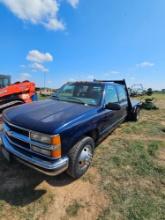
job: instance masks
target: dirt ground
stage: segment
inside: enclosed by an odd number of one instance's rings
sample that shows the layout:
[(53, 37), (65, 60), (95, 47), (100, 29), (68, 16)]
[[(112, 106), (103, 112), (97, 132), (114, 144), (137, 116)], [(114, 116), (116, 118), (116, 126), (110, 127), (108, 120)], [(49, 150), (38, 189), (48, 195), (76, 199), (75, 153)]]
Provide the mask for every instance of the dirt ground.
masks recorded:
[[(48, 177), (21, 165), (15, 162), (11, 165), (8, 165), (7, 162), (0, 158), (1, 169), (0, 167), (0, 177), (1, 175), (0, 184), (1, 187), (0, 192), (0, 207), (1, 219), (6, 219), (11, 217), (14, 219), (30, 219), (30, 215), (34, 219), (43, 219), (47, 220), (62, 219), (96, 219), (103, 208), (106, 208), (107, 205), (106, 196), (103, 191), (100, 190), (98, 186), (99, 186), (100, 176), (95, 168), (91, 168), (86, 176), (78, 180), (74, 181), (69, 177), (65, 173), (57, 177)], [(73, 209), (73, 215), (71, 210), (71, 214), (67, 213), (67, 208), (69, 209)]]
[[(128, 122), (122, 125), (100, 144), (94, 155), (94, 161), (92, 166), (84, 176), (78, 180), (74, 181), (65, 174), (55, 177), (48, 177), (22, 165), (16, 162), (9, 164), (0, 156), (0, 219), (4, 220), (9, 219), (17, 220), (21, 219), (64, 220), (74, 219), (85, 220), (106, 219), (162, 219), (163, 213), (160, 208), (160, 214), (155, 218), (155, 214), (150, 211), (150, 214), (139, 205), (145, 203), (141, 194), (146, 195), (147, 201), (154, 197), (150, 190), (154, 193), (159, 183), (160, 204), (155, 203), (151, 204), (153, 210), (157, 210), (159, 206), (165, 208), (162, 197), (165, 199), (165, 182), (164, 178), (165, 160), (165, 134), (163, 130), (165, 127), (165, 96), (161, 95), (157, 97), (157, 105), (161, 108), (156, 111), (143, 111), (140, 122), (136, 123)], [(157, 179), (157, 173), (150, 175), (151, 171), (147, 171), (143, 169), (147, 165), (142, 163), (142, 168), (135, 164), (131, 160), (128, 164), (127, 158), (133, 157), (136, 152), (130, 151), (130, 146), (135, 143), (139, 144), (138, 140), (143, 146), (142, 151), (149, 152), (149, 157), (147, 153), (147, 158), (161, 167), (161, 178)], [(139, 193), (136, 202), (133, 199), (137, 196), (133, 196), (135, 188)], [(130, 191), (128, 191), (127, 195), (123, 194), (129, 186)], [(123, 201), (123, 197), (119, 200), (120, 195), (125, 196)], [(142, 156), (140, 154), (139, 162)], [(135, 203), (135, 207), (131, 205)]]

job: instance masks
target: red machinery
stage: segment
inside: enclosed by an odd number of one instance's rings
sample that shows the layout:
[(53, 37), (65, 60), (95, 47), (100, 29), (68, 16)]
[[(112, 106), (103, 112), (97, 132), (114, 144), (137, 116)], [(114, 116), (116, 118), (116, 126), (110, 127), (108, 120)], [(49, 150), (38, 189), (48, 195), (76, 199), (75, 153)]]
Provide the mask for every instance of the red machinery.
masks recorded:
[(19, 82), (13, 83), (15, 84), (10, 84), (10, 76), (0, 75), (0, 110), (1, 112), (5, 109), (9, 107), (11, 107), (15, 105), (32, 102), (32, 100), (35, 96), (36, 92), (35, 91), (35, 83), (27, 81)]

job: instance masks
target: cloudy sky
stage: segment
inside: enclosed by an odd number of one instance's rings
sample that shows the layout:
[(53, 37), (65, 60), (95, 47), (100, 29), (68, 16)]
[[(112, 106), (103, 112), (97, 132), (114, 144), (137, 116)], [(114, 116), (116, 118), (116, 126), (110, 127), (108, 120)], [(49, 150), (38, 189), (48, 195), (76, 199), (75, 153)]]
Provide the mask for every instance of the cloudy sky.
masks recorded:
[(27, 79), (35, 81), (38, 86), (43, 86), (44, 76), (46, 74), (46, 84), (50, 87), (58, 87), (66, 81), (80, 80), (105, 79), (118, 79), (125, 78), (130, 85), (137, 83), (143, 83), (144, 87), (152, 87), (158, 89), (165, 88), (165, 0), (20, 0), (0, 0), (0, 51), (0, 74), (8, 74), (12, 75), (12, 82)]

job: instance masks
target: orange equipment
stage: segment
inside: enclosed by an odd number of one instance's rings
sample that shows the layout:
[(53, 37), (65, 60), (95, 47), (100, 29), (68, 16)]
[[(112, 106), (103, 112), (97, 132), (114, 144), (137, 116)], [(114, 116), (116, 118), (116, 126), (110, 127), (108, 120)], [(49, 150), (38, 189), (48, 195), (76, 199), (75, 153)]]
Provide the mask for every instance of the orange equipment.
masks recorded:
[[(8, 85), (3, 88), (0, 88), (0, 109), (1, 113), (4, 109), (11, 107), (15, 105), (32, 102), (32, 101), (36, 94), (35, 89), (35, 83), (27, 81), (22, 81), (24, 82), (17, 82), (13, 84), (8, 83)], [(0, 87), (3, 87), (1, 83)], [(8, 77), (7, 75), (6, 77)], [(5, 79), (6, 81), (6, 78)]]

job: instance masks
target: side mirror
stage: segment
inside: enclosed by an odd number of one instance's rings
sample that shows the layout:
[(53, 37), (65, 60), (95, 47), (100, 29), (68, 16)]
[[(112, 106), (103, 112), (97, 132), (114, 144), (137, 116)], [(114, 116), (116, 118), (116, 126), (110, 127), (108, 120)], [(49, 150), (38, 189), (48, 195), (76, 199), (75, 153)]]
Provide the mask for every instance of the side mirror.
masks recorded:
[(117, 103), (109, 103), (106, 105), (106, 109), (113, 110), (120, 110), (121, 108), (121, 106)]

